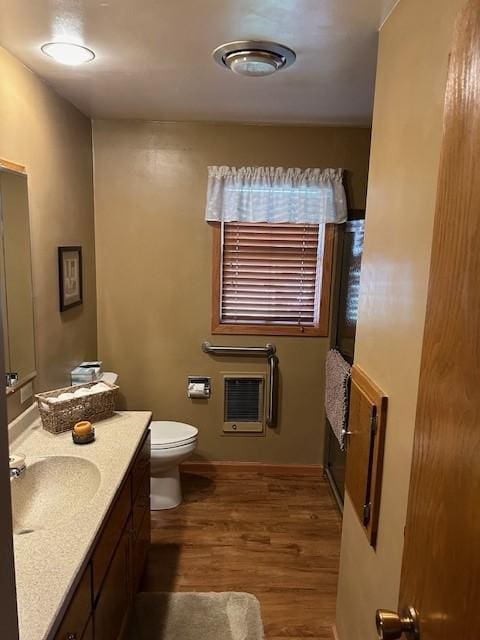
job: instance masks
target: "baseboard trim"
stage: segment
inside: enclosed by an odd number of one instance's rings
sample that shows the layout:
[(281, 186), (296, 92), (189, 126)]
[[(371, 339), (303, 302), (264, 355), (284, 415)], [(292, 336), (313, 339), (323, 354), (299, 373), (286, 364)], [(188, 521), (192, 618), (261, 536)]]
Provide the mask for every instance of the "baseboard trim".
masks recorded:
[(293, 475), (319, 477), (323, 476), (323, 465), (282, 464), (249, 462), (223, 461), (198, 461), (192, 460), (181, 463), (180, 470), (187, 472), (212, 472), (218, 474), (234, 472), (253, 472), (276, 473), (284, 475)]

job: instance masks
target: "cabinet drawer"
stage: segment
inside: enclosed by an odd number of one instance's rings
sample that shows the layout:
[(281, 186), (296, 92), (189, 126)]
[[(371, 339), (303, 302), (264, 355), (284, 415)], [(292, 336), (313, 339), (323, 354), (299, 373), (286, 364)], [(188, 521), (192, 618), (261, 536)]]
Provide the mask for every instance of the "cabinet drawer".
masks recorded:
[(103, 580), (107, 571), (108, 567), (114, 551), (130, 512), (131, 508), (131, 487), (130, 478), (128, 477), (113, 508), (94, 552), (92, 561), (93, 575), (93, 591), (94, 601), (96, 600)]
[(134, 502), (132, 513), (133, 527), (134, 539), (138, 538), (143, 520), (146, 514), (150, 515), (150, 474), (146, 472), (139, 488), (138, 493)]
[(91, 614), (92, 609), (91, 592), (91, 569), (89, 565), (85, 571), (70, 603), (58, 631), (55, 636), (55, 640), (81, 640), (84, 631)]
[(132, 472), (132, 494), (134, 501), (142, 483), (143, 478), (146, 473), (150, 476), (150, 454), (151, 444), (150, 431), (149, 431), (133, 465)]

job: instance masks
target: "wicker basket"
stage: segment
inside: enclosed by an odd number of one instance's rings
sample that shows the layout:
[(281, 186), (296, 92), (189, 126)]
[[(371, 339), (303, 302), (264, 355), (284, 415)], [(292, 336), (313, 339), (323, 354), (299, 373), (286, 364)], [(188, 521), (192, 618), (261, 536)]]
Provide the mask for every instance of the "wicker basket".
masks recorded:
[(91, 388), (100, 381), (96, 381), (42, 393), (36, 395), (43, 428), (51, 433), (58, 434), (72, 429), (77, 422), (84, 420), (95, 422), (111, 417), (115, 409), (115, 401), (119, 387), (102, 381), (110, 390), (72, 399), (56, 402), (49, 401), (49, 399), (56, 397), (63, 393), (72, 392), (80, 388)]

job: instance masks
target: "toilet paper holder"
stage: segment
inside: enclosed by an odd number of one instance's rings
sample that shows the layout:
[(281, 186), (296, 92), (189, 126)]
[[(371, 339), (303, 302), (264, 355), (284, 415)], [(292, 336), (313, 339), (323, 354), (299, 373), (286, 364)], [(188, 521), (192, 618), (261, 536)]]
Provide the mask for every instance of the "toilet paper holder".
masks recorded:
[(211, 394), (211, 378), (203, 376), (188, 376), (187, 389), (187, 397), (194, 399), (206, 399), (210, 398)]

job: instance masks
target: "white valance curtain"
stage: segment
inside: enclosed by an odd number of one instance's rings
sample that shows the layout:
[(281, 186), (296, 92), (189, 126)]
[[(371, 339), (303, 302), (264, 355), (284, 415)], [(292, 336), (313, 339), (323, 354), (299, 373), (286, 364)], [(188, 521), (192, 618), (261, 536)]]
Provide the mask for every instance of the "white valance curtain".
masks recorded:
[(208, 171), (208, 185), (206, 211), (206, 221), (220, 222), (322, 224), (329, 223), (344, 223), (347, 219), (347, 210), (346, 197), (342, 181), (343, 169), (327, 169), (311, 168), (307, 169), (274, 167), (245, 167), (209, 166)]

